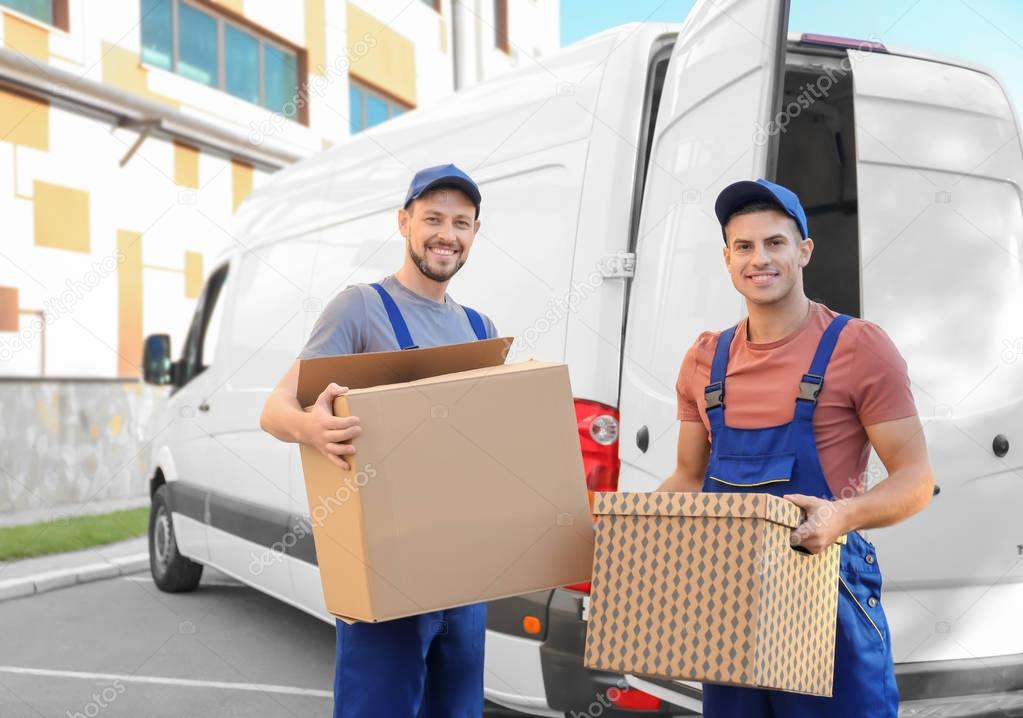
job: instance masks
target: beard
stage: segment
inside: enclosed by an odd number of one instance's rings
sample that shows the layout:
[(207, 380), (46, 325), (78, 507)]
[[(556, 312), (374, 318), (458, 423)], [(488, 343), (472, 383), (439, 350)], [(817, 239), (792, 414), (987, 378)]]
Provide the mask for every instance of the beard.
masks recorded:
[(455, 263), (454, 267), (447, 271), (438, 271), (431, 268), (426, 257), (417, 253), (412, 246), (411, 241), (408, 241), (408, 251), (413, 261), (423, 275), (432, 280), (438, 282), (448, 282), (461, 268), (465, 262), (461, 252), (459, 254), (459, 260)]

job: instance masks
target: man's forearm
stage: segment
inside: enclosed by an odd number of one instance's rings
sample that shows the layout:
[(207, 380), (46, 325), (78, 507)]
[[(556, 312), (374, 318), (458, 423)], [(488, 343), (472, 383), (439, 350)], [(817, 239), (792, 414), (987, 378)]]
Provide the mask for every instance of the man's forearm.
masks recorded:
[(703, 480), (702, 476), (691, 476), (679, 472), (675, 472), (661, 483), (655, 491), (658, 492), (700, 492), (702, 489)]
[(902, 521), (925, 508), (933, 495), (933, 477), (929, 465), (911, 466), (900, 469), (862, 495), (844, 501), (847, 530), (879, 528), (896, 524)]
[(269, 433), (279, 440), (290, 443), (303, 443), (305, 438), (304, 431), (307, 415), (294, 397), (289, 397), (278, 391), (274, 391), (268, 398), (260, 418), (260, 428)]

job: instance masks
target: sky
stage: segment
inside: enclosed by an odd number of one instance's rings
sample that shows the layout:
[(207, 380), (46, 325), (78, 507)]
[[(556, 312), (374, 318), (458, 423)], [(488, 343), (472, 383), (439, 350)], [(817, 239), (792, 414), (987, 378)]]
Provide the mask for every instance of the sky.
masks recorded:
[[(969, 64), (993, 71), (1014, 103), (1018, 121), (1023, 120), (1023, 0), (842, 0), (791, 0), (789, 32), (810, 32), (863, 39), (875, 36), (891, 48), (910, 49), (960, 59)], [(616, 25), (638, 21), (682, 22), (696, 0), (560, 0), (562, 46)]]

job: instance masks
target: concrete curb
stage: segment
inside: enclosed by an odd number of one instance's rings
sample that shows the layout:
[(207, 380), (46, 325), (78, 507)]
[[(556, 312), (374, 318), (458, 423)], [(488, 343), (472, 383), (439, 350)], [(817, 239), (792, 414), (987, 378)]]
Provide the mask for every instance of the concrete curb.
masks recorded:
[(0, 601), (24, 597), (84, 583), (138, 573), (149, 568), (148, 552), (110, 559), (106, 562), (90, 564), (41, 573), (34, 575), (0, 582)]

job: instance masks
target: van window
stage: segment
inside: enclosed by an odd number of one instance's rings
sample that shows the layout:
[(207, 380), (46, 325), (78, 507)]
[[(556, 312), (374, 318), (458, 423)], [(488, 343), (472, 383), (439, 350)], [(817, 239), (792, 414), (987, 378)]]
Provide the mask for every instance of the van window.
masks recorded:
[(219, 330), (222, 304), (219, 300), (229, 267), (225, 264), (216, 270), (207, 281), (197, 304), (182, 353), (182, 365), (180, 378), (182, 386), (204, 371), (212, 362)]
[(640, 143), (641, 155), (635, 185), (630, 228), (630, 252), (635, 250), (641, 213), (642, 201), (649, 164), (656, 120), (667, 70), (674, 44), (674, 36), (669, 40), (662, 40), (659, 48), (655, 49), (648, 78), (644, 100), (643, 115)]
[(815, 246), (811, 261), (804, 271), (804, 287), (806, 295), (838, 312), (861, 317), (861, 292), (857, 198), (857, 175), (852, 74), (834, 57), (790, 58), (784, 77), (784, 93), (780, 111), (764, 131), (778, 143), (776, 181), (800, 195), (807, 216), (809, 232)]
[(315, 244), (307, 238), (294, 238), (267, 245), (251, 248), (238, 259), (233, 294), (237, 299), (231, 303), (229, 320), (225, 322), (225, 337), (221, 358), (228, 374), (226, 387), (228, 391), (243, 390), (267, 390), (273, 387), (294, 360), (304, 343), (304, 326), (307, 319), (313, 320), (318, 314), (318, 307), (308, 301), (309, 282), (315, 255)]

